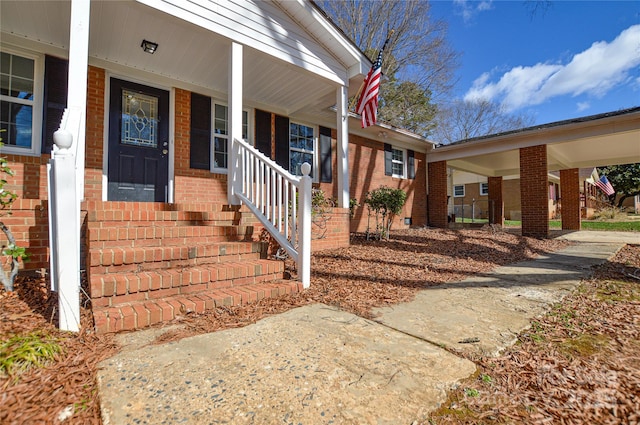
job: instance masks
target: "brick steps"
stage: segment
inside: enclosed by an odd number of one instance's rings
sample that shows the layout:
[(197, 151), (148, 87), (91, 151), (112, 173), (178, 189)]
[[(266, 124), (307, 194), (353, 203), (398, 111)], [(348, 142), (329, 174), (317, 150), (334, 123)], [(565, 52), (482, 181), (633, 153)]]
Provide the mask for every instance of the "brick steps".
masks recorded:
[(192, 313), (200, 313), (220, 307), (240, 305), (258, 301), (267, 298), (273, 298), (302, 291), (302, 283), (295, 281), (279, 281), (279, 282), (250, 285), (233, 288), (215, 290), (191, 295), (182, 295), (169, 298), (117, 305), (100, 309), (94, 309), (94, 318), (96, 331), (100, 333), (115, 332), (139, 329), (163, 322), (168, 322), (182, 316)]
[(283, 280), (284, 262), (266, 259), (266, 243), (257, 241), (253, 233), (252, 218), (238, 208), (211, 203), (172, 204), (114, 202), (90, 202), (83, 205), (86, 209), (87, 248), (86, 252), (89, 287), (96, 329), (99, 333), (135, 329), (174, 319), (190, 312), (201, 313), (208, 309), (224, 306), (238, 305), (302, 290), (300, 282)]
[(241, 241), (251, 236), (251, 231), (246, 226), (232, 225), (223, 225), (211, 223), (203, 223), (199, 225), (186, 224), (170, 226), (149, 225), (145, 226), (107, 225), (103, 222), (96, 224), (91, 222), (88, 226), (88, 237), (92, 248), (99, 249), (110, 247), (124, 247), (193, 244), (211, 243), (229, 241)]

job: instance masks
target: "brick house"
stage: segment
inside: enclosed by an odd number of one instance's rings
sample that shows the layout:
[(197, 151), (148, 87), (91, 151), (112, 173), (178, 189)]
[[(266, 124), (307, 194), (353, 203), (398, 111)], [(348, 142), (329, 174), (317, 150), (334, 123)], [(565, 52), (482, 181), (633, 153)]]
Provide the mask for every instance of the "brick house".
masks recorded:
[[(313, 2), (265, 1), (185, 3), (181, 1), (74, 1), (66, 2), (1, 1), (2, 106), (3, 154), (16, 174), (7, 184), (19, 197), (7, 222), (19, 244), (27, 247), (32, 257), (26, 269), (48, 269), (52, 254), (61, 251), (49, 237), (50, 214), (59, 214), (59, 208), (49, 208), (48, 163), (70, 151), (75, 159), (81, 254), (76, 267), (85, 270), (98, 331), (114, 331), (142, 327), (175, 317), (184, 310), (201, 311), (219, 304), (241, 303), (302, 288), (298, 283), (282, 281), (283, 265), (264, 256), (263, 230), (278, 229), (284, 242), (294, 240), (288, 229), (298, 229), (287, 215), (298, 192), (285, 182), (300, 179), (304, 162), (311, 164), (311, 183), (337, 201), (323, 237), (312, 242), (313, 250), (349, 245), (349, 231), (365, 230), (364, 207), (358, 208), (350, 220), (348, 203), (352, 197), (362, 203), (366, 192), (383, 185), (404, 189), (410, 195), (397, 228), (426, 224), (426, 154), (434, 146), (422, 137), (383, 124), (361, 129), (358, 117), (348, 111), (348, 98), (355, 95), (371, 65), (370, 60), (316, 8)], [(69, 150), (54, 145), (54, 132), (65, 125), (74, 143)], [(51, 280), (66, 281), (55, 273)]]

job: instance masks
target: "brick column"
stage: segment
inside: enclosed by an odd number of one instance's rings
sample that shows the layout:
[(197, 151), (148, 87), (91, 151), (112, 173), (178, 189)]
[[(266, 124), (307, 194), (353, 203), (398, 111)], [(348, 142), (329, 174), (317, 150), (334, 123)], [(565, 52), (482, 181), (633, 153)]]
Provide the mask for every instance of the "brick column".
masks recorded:
[(547, 153), (546, 144), (519, 149), (520, 163), (520, 180), (522, 223), (522, 235), (539, 238), (546, 238), (549, 234), (549, 219)]
[(504, 206), (502, 186), (503, 179), (500, 175), (499, 177), (488, 177), (488, 196), (490, 216), (489, 217), (489, 223), (504, 226)]
[(580, 230), (581, 226), (580, 193), (579, 168), (560, 170), (561, 211), (562, 227), (563, 230)]
[(447, 182), (446, 161), (440, 161), (428, 164), (428, 224), (433, 227), (448, 228), (447, 211)]

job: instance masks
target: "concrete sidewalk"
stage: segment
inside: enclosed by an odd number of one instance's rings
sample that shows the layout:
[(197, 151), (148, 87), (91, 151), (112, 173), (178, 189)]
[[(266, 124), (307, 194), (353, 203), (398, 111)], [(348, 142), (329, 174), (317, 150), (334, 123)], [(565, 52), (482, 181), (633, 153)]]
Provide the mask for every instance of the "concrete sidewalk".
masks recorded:
[(543, 313), (588, 275), (592, 266), (604, 262), (626, 243), (640, 244), (640, 234), (618, 232), (575, 232), (560, 237), (578, 242), (563, 250), (538, 259), (499, 268), (492, 273), (422, 291), (412, 302), (377, 310), (378, 318), (374, 322), (321, 304), (301, 307), (245, 327), (202, 335), (163, 345), (147, 345), (161, 330), (142, 331), (121, 336), (126, 345), (120, 353), (102, 363), (98, 379), (105, 424), (349, 424), (407, 424), (423, 419), (446, 399), (446, 392), (475, 371), (475, 364), (444, 350), (442, 346), (494, 355), (515, 341), (516, 335), (528, 326), (532, 318)]

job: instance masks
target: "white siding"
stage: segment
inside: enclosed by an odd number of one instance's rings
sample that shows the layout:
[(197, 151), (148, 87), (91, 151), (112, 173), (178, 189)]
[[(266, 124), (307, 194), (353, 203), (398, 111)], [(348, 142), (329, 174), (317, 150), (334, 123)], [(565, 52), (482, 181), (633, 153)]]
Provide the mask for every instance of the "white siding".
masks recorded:
[(273, 56), (337, 83), (347, 84), (347, 71), (344, 66), (275, 4), (267, 1), (235, 0), (166, 0), (160, 1), (138, 0), (142, 3), (202, 27), (245, 45)]

